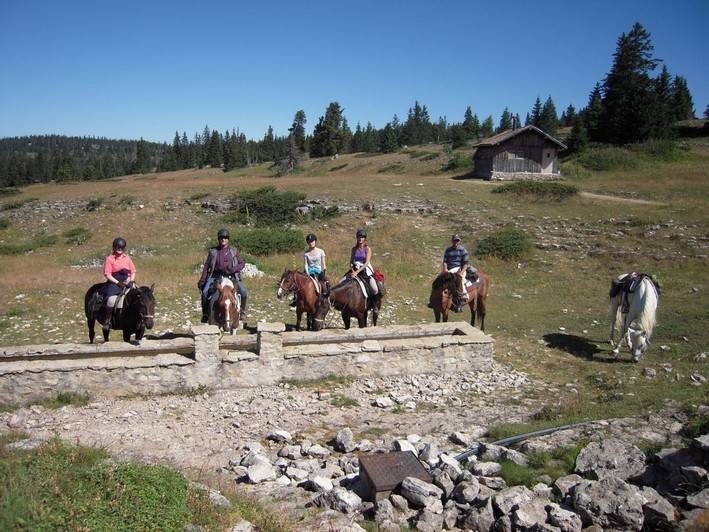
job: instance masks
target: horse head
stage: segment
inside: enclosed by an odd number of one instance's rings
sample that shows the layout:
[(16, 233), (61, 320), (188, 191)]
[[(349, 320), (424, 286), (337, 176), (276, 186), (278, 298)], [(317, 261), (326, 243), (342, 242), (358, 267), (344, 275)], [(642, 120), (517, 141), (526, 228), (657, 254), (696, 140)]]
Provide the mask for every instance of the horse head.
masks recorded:
[(218, 295), (214, 304), (214, 318), (217, 325), (227, 332), (233, 334), (238, 325), (239, 311), (235, 288), (233, 283), (229, 279), (223, 278), (216, 282), (215, 287)]
[(135, 287), (136, 299), (136, 304), (138, 315), (138, 322), (139, 328), (142, 324), (146, 329), (152, 329), (154, 325), (154, 311), (155, 307), (154, 284), (149, 287), (145, 286)]
[(279, 284), (277, 292), (277, 298), (281, 299), (290, 293), (291, 293), (297, 289), (295, 281), (295, 272), (291, 270), (286, 270), (282, 275)]
[(325, 320), (326, 317), (331, 308), (331, 304), (329, 294), (319, 296), (314, 315), (312, 321), (312, 329), (315, 331), (319, 331), (323, 329)]
[(647, 333), (645, 330), (628, 327), (628, 344), (634, 361), (638, 361), (645, 353), (649, 346), (649, 338)]

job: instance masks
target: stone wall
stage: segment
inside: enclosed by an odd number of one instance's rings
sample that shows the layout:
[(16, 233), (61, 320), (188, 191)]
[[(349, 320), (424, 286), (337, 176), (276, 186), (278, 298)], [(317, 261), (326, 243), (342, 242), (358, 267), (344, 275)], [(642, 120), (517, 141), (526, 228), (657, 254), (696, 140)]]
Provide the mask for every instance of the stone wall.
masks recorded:
[(200, 387), (225, 388), (271, 385), (287, 379), (297, 380), (321, 378), (331, 374), (356, 377), (458, 372), (476, 369), (491, 359), (493, 354), (493, 339), (466, 323), (453, 322), (445, 324), (408, 325), (345, 330), (340, 329), (317, 332), (285, 332), (285, 324), (259, 323), (256, 335), (221, 336), (216, 327), (203, 325), (193, 327), (192, 334), (172, 339), (144, 340), (140, 347), (121, 342), (5, 347), (0, 349), (0, 404), (19, 404), (53, 397), (62, 392), (87, 393), (92, 397), (109, 397), (142, 394), (180, 393)]
[(541, 181), (558, 180), (562, 178), (561, 173), (539, 173), (525, 172), (513, 173), (494, 171), (488, 180), (495, 181), (518, 181), (522, 180), (537, 181)]

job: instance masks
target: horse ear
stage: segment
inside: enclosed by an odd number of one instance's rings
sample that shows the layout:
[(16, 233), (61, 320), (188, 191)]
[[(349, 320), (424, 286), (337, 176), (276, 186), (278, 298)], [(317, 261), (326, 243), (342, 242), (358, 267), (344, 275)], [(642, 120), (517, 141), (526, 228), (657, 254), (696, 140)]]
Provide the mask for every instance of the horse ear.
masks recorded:
[(151, 283), (150, 290), (152, 292), (154, 292), (155, 283), (153, 283), (152, 285)]

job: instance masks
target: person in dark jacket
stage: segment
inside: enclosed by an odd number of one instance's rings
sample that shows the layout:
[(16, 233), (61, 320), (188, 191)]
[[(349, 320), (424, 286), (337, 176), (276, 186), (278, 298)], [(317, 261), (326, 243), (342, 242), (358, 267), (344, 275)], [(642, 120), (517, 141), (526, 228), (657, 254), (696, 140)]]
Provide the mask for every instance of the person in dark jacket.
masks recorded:
[(201, 276), (198, 282), (198, 287), (201, 292), (202, 314), (202, 323), (208, 322), (209, 309), (208, 304), (210, 292), (216, 280), (221, 277), (227, 277), (237, 286), (241, 299), (241, 308), (240, 319), (243, 323), (247, 318), (247, 291), (244, 285), (241, 273), (245, 265), (245, 261), (236, 248), (229, 245), (230, 235), (228, 229), (222, 228), (217, 233), (218, 245), (210, 249), (206, 260), (204, 264)]

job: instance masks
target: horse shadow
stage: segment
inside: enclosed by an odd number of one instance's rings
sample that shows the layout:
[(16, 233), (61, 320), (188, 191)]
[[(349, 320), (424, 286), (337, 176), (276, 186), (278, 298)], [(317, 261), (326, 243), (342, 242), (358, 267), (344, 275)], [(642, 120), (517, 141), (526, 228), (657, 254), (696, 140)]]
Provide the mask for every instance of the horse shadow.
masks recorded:
[(606, 363), (622, 363), (628, 361), (617, 358), (613, 356), (611, 348), (603, 349), (598, 347), (598, 342), (593, 342), (586, 338), (574, 335), (555, 333), (551, 333), (543, 336), (547, 346), (561, 350), (579, 358)]

